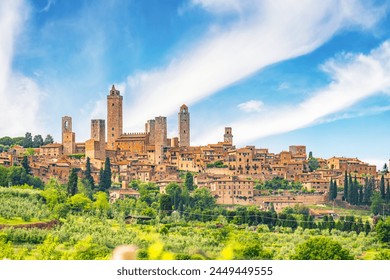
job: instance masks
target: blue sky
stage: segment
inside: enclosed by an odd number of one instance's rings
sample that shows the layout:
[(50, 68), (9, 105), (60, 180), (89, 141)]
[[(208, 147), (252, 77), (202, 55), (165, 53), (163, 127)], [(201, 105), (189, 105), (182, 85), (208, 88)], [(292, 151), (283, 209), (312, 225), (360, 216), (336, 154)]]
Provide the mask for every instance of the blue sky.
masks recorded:
[(224, 126), (232, 126), (235, 143), (239, 146), (254, 145), (276, 152), (288, 149), (288, 145), (303, 144), (318, 157), (351, 156), (382, 166), (389, 159), (390, 81), (390, 1), (328, 0), (279, 1), (225, 0), (183, 0), (179, 1), (137, 0), (66, 1), (62, 0), (17, 0), (0, 2), (0, 134), (14, 136), (30, 131), (34, 134), (51, 134), (60, 142), (60, 116), (71, 115), (77, 142), (89, 139), (90, 118), (106, 118), (106, 96), (112, 84), (116, 84), (124, 96), (124, 128), (125, 132), (142, 131), (146, 120), (160, 115), (167, 116), (169, 136), (177, 136), (177, 112), (181, 104), (186, 103), (191, 113), (192, 143), (200, 145), (222, 141)]

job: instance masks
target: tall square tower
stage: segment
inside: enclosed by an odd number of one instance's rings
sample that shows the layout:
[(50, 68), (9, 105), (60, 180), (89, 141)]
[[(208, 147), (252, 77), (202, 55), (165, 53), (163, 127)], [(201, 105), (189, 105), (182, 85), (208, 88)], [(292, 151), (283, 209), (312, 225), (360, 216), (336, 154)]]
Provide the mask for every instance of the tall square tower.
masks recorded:
[(107, 149), (114, 149), (115, 140), (119, 138), (122, 134), (123, 128), (123, 111), (122, 106), (123, 100), (123, 96), (120, 95), (120, 91), (115, 89), (114, 84), (107, 97)]
[(178, 114), (178, 120), (179, 140), (179, 146), (182, 147), (189, 147), (190, 145), (190, 113), (188, 112), (188, 108), (184, 103), (180, 108), (180, 110)]

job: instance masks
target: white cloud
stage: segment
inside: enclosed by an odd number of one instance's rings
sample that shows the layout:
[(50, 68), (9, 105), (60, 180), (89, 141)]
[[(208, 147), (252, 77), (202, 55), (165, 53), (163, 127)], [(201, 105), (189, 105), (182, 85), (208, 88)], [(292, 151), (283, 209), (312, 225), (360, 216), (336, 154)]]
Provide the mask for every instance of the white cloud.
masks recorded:
[(16, 0), (14, 1), (1, 1), (0, 6), (0, 29), (2, 33), (0, 43), (0, 130), (2, 135), (18, 136), (23, 135), (26, 131), (30, 131), (34, 133), (42, 133), (41, 124), (39, 120), (39, 114), (45, 112), (40, 112), (39, 108), (40, 100), (43, 96), (43, 92), (35, 82), (35, 81), (18, 73), (14, 72), (11, 65), (14, 52), (14, 41), (21, 29), (27, 11), (22, 0)]
[(46, 6), (39, 12), (47, 12), (49, 11), (51, 6), (56, 3), (55, 2), (54, 0), (48, 0)]
[[(324, 64), (323, 68), (334, 80), (325, 88), (313, 93), (311, 97), (296, 105), (288, 105), (267, 110), (266, 114), (257, 114), (247, 118), (238, 120), (232, 125), (235, 136), (236, 143), (243, 144), (259, 138), (291, 131), (311, 125), (334, 113), (339, 112), (369, 97), (379, 93), (390, 93), (390, 40), (385, 42), (377, 48), (371, 51), (368, 55), (358, 54), (345, 54)], [(211, 142), (219, 137), (219, 133), (211, 134), (209, 132), (199, 136), (202, 141)], [(387, 110), (387, 105), (382, 108), (377, 108), (377, 110)], [(223, 128), (222, 127), (211, 131), (219, 131)]]
[[(353, 26), (368, 28), (380, 17), (378, 10), (363, 5), (362, 1), (352, 0), (342, 1), (334, 0), (318, 1), (310, 0), (298, 1), (294, 0), (284, 1), (234, 1), (200, 0), (194, 2), (212, 13), (232, 13), (238, 9), (238, 13), (243, 13), (227, 28), (215, 28), (202, 38), (190, 50), (185, 50), (167, 65), (148, 71), (138, 73), (128, 78), (127, 83), (131, 97), (127, 102), (124, 114), (126, 119), (132, 121), (125, 123), (125, 130), (132, 129), (139, 129), (146, 120), (157, 115), (169, 115), (177, 112), (181, 104), (191, 105), (255, 73), (264, 67), (277, 62), (289, 59), (309, 53), (321, 45), (342, 28)], [(364, 9), (364, 16), (360, 15)]]
[(246, 102), (245, 102), (238, 105), (238, 108), (243, 111), (248, 113), (253, 112), (260, 112), (262, 109), (263, 105), (264, 105), (262, 101), (256, 100), (251, 100)]

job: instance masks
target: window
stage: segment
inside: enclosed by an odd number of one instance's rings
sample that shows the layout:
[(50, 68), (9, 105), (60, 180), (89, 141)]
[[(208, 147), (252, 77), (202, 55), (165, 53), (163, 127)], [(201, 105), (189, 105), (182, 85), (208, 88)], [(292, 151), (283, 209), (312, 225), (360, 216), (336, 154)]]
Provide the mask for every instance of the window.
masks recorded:
[(114, 127), (112, 127), (112, 131), (114, 131)]

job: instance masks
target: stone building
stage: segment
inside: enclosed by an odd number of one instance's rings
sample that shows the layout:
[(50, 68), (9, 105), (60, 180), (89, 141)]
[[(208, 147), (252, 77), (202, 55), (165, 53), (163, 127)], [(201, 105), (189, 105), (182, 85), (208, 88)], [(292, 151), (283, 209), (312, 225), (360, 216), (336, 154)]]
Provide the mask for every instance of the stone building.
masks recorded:
[(188, 108), (184, 103), (180, 108), (180, 110), (178, 114), (178, 120), (179, 140), (179, 146), (182, 147), (189, 147), (190, 145), (190, 113), (188, 112)]
[(62, 116), (62, 136), (63, 154), (67, 155), (71, 154), (75, 154), (76, 150), (75, 134), (72, 130), (72, 118), (68, 116), (64, 116), (63, 118)]
[(55, 158), (60, 157), (63, 153), (63, 145), (58, 143), (51, 143), (53, 144), (48, 144), (40, 147), (40, 155), (43, 156), (51, 158)]
[(96, 120), (91, 120), (91, 139), (87, 140), (85, 144), (85, 151), (86, 157), (88, 157), (91, 159), (97, 159), (104, 160), (106, 155), (105, 150), (106, 143), (105, 138), (105, 120), (99, 119), (94, 119)]
[(115, 89), (113, 84), (112, 87), (107, 98), (107, 149), (115, 149), (114, 145), (116, 140), (122, 135), (123, 127), (123, 111), (122, 106), (123, 100), (123, 96), (120, 95), (120, 91)]

